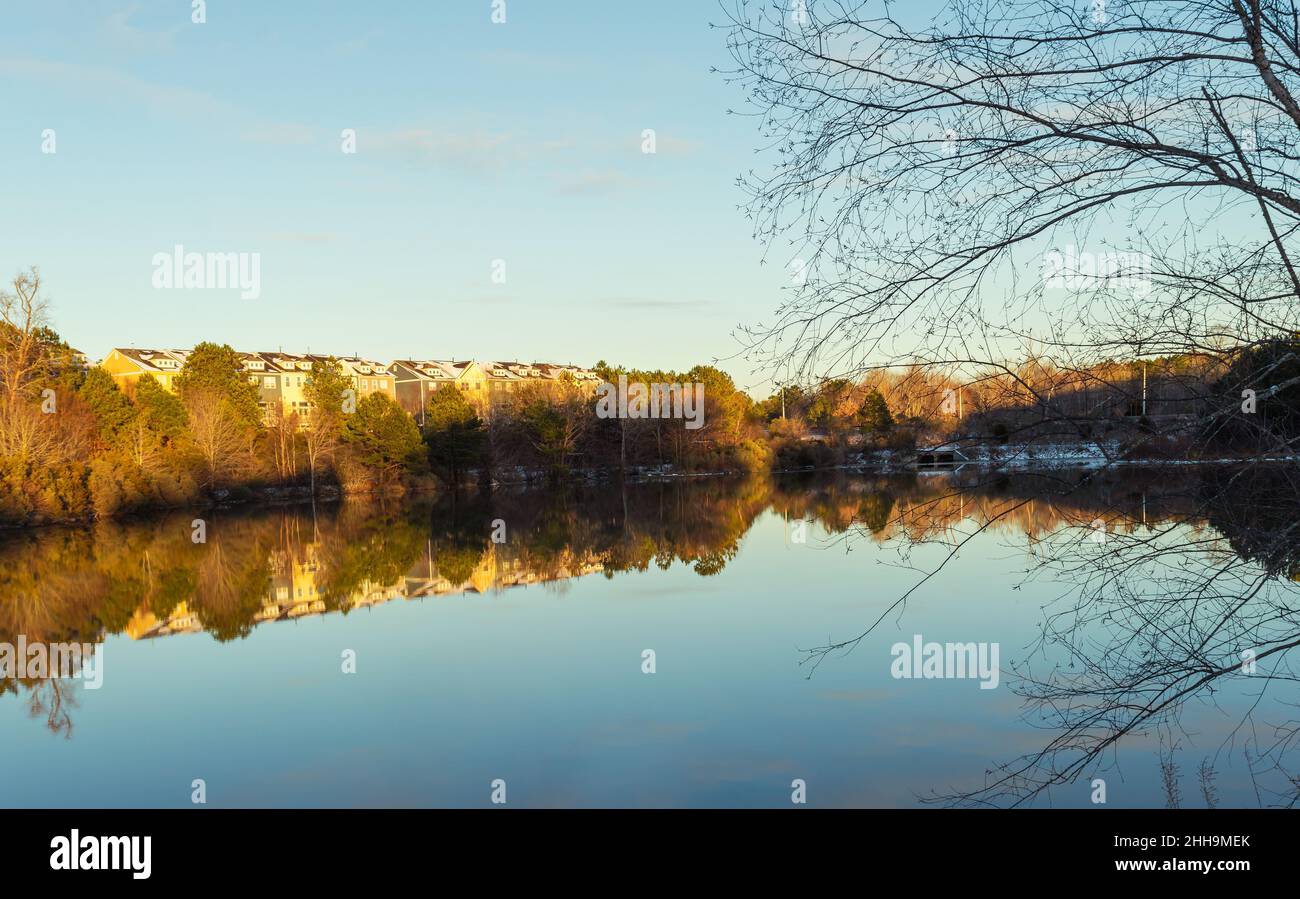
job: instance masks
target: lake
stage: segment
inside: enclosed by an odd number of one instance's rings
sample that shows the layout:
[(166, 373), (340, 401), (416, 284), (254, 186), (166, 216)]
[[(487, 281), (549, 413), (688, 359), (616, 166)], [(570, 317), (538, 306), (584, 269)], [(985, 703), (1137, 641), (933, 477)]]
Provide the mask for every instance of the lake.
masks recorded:
[(199, 781), (212, 807), (491, 806), (494, 793), (509, 806), (850, 806), (982, 805), (1247, 806), (1288, 804), (1297, 792), (1295, 687), (1291, 648), (1300, 642), (1296, 473), (1289, 468), (1242, 471), (1186, 467), (999, 475), (970, 471), (888, 476), (809, 474), (496, 491), (435, 498), (196, 512), (0, 536), (0, 642), (94, 642), (103, 681), (6, 677), (0, 684), (0, 725), (6, 757), (0, 800), (4, 806), (186, 807)]

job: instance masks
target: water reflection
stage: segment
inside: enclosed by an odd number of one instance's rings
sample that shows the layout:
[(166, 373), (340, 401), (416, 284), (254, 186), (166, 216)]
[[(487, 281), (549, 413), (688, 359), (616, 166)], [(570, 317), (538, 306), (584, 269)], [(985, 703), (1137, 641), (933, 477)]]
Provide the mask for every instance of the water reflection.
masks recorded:
[[(993, 530), (1023, 535), (1029, 550), (1019, 586), (1047, 580), (1058, 589), (1057, 598), (1043, 606), (1039, 635), (1007, 680), (1025, 701), (1025, 718), (1051, 735), (1042, 745), (1010, 761), (996, 762), (981, 787), (931, 795), (928, 800), (951, 805), (1022, 805), (1043, 799), (1053, 788), (1116, 771), (1114, 752), (1127, 737), (1152, 737), (1158, 742), (1166, 805), (1180, 807), (1192, 792), (1208, 807), (1217, 804), (1219, 766), (1234, 753), (1244, 756), (1253, 790), (1262, 804), (1293, 806), (1300, 798), (1300, 721), (1294, 717), (1296, 675), (1288, 654), (1300, 641), (1300, 474), (1290, 465), (1243, 468), (1083, 473), (1033, 477), (1034, 490), (1025, 490), (1025, 480), (972, 473), (945, 481), (942, 490), (904, 497), (896, 520), (904, 555), (931, 543), (947, 552), (859, 634), (814, 648), (807, 656), (813, 667), (858, 645), (891, 616), (901, 616), (914, 589), (956, 561), (963, 546)], [(1192, 790), (1174, 757), (1183, 746), (1183, 713), (1194, 703), (1220, 704), (1237, 718), (1220, 744), (1202, 752)]]
[[(1035, 802), (1055, 788), (1106, 774), (1122, 741), (1153, 733), (1168, 761), (1165, 790), (1171, 804), (1197, 792), (1212, 804), (1219, 749), (1198, 759), (1195, 791), (1173, 763), (1181, 712), (1192, 701), (1246, 691), (1239, 723), (1229, 736), (1247, 747), (1250, 772), (1263, 804), (1291, 804), (1296, 798), (1294, 747), (1300, 728), (1288, 713), (1295, 698), (1288, 651), (1300, 643), (1296, 582), (1300, 569), (1300, 473), (1281, 467), (1246, 470), (1123, 470), (991, 477), (974, 471), (883, 477), (809, 475), (776, 479), (716, 480), (444, 496), (434, 500), (210, 513), (205, 543), (192, 543), (192, 514), (9, 534), (0, 544), (0, 641), (97, 642), (113, 634), (146, 641), (202, 631), (223, 643), (293, 620), (430, 597), (489, 596), (532, 586), (561, 593), (575, 579), (686, 566), (702, 577), (718, 577), (737, 557), (747, 534), (765, 512), (785, 520), (787, 544), (807, 538), (817, 549), (867, 550), (913, 570), (912, 584), (864, 620), (845, 613), (832, 640), (803, 653), (805, 677), (856, 647), (886, 621), (905, 621), (914, 592), (939, 572), (1014, 547), (1002, 556), (1024, 584), (1051, 582), (1054, 599), (1040, 613), (1034, 641), (1002, 677), (1021, 698), (1024, 716), (1044, 732), (1030, 750), (1013, 758), (988, 759), (991, 774), (968, 789), (930, 794), (942, 803), (1010, 805)], [(0, 683), (53, 731), (70, 734), (77, 701), (62, 681), (8, 678)], [(1243, 679), (1243, 652), (1249, 652), (1260, 676)]]

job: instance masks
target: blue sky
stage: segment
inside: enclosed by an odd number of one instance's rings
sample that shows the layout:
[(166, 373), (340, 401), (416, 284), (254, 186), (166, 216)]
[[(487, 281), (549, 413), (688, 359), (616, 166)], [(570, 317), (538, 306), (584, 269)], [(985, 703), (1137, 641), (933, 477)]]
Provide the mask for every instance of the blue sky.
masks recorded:
[[(361, 354), (385, 360), (404, 357), (513, 358), (683, 368), (736, 353), (735, 325), (769, 318), (789, 278), (779, 257), (766, 264), (742, 212), (735, 177), (755, 163), (756, 123), (725, 110), (744, 107), (740, 89), (708, 69), (728, 63), (716, 5), (695, 0), (647, 4), (508, 0), (506, 25), (492, 24), (490, 0), (365, 4), (350, 2), (277, 3), (208, 0), (206, 24), (192, 24), (190, 1), (10, 3), (0, 5), (1, 186), (0, 275), (40, 265), (60, 334), (96, 359), (114, 345), (187, 346), (206, 338), (249, 349), (275, 348)], [(189, 251), (261, 253), (261, 297), (242, 300), (236, 290), (157, 290), (151, 286), (152, 257), (180, 243)], [(743, 386), (764, 380), (735, 359), (721, 363)], [(357, 130), (357, 154), (340, 151), (345, 127)], [(642, 130), (656, 131), (656, 154), (641, 153)], [(491, 282), (493, 259), (505, 259), (506, 284)], [(41, 153), (44, 130), (54, 129), (57, 153)]]

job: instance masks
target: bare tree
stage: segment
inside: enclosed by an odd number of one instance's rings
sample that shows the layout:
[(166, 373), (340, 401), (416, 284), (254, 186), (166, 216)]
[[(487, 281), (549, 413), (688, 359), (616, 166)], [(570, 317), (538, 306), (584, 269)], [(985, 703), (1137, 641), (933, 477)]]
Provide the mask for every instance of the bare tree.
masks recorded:
[(1294, 332), (1300, 324), (1296, 229), (1300, 221), (1300, 162), (1292, 150), (1300, 137), (1300, 44), (1294, 0), (1144, 0), (1110, 5), (1044, 0), (954, 1), (928, 21), (913, 9), (856, 0), (812, 0), (794, 10), (783, 0), (737, 0), (729, 14), (730, 76), (745, 86), (774, 158), (772, 166), (744, 177), (757, 232), (774, 252), (796, 257), (801, 282), (770, 324), (747, 331), (753, 357), (806, 375), (854, 371), (903, 359), (935, 364), (1000, 362), (1031, 337), (1074, 370), (1106, 359), (1207, 351)]
[(131, 417), (123, 430), (122, 443), (129, 457), (141, 471), (153, 471), (162, 456), (162, 447), (158, 435), (153, 429), (147, 416), (138, 412)]
[(276, 415), (268, 431), (268, 438), (273, 459), (277, 474), (281, 481), (291, 480), (297, 476), (298, 455), (300, 428), (297, 412), (284, 413), (281, 409)]
[(216, 489), (227, 480), (230, 475), (246, 467), (250, 453), (250, 436), (240, 419), (233, 412), (224, 398), (214, 390), (201, 388), (188, 391), (185, 401), (190, 436), (204, 463), (206, 474), (206, 486)]
[(0, 455), (25, 461), (35, 458), (49, 459), (59, 443), (52, 418), (42, 410), (42, 384), (47, 387), (51, 366), (51, 333), (48, 328), (48, 301), (43, 295), (39, 270), (33, 268), (13, 278), (11, 291), (0, 291)]
[(336, 360), (313, 362), (311, 376), (304, 391), (310, 405), (306, 420), (306, 430), (303, 436), (303, 444), (309, 466), (312, 496), (316, 494), (316, 473), (321, 464), (332, 459), (340, 444), (346, 405), (354, 409), (355, 394), (345, 399), (351, 383)]

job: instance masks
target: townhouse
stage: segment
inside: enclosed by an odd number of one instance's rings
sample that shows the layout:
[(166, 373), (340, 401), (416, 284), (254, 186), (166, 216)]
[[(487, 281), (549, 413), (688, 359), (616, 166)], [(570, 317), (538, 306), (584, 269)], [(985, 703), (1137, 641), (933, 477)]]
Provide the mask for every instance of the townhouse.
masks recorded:
[(482, 363), (477, 361), (411, 360), (398, 360), (390, 367), (396, 379), (397, 400), (423, 427), (425, 410), (433, 392), (449, 386), (463, 391), (470, 404), (482, 415), (487, 416), (507, 398), (501, 382), (518, 379), (512, 374), (497, 368), (495, 363)]
[(180, 372), (188, 355), (188, 350), (163, 350), (132, 348), (114, 348), (99, 364), (108, 372), (123, 391), (131, 395), (139, 379), (145, 375), (152, 375), (164, 389), (174, 390), (174, 379)]
[[(239, 353), (243, 370), (251, 384), (257, 387), (259, 406), (266, 421), (274, 421), (277, 415), (295, 413), (305, 419), (311, 407), (304, 389), (309, 382), (313, 363), (336, 361), (352, 384), (358, 401), (377, 391), (396, 400), (395, 380), (385, 364), (355, 356), (332, 356), (321, 354), (299, 354), (278, 350)], [(126, 393), (132, 393), (138, 380), (145, 375), (153, 376), (165, 389), (175, 391), (175, 378), (181, 371), (190, 351), (177, 349), (167, 350), (132, 348), (114, 348), (100, 363)]]
[(394, 378), (397, 400), (423, 427), (425, 410), (434, 391), (448, 386), (464, 391), (468, 400), (482, 415), (489, 416), (507, 404), (516, 391), (526, 384), (555, 384), (565, 377), (572, 377), (581, 389), (593, 392), (602, 380), (593, 371), (575, 366), (546, 363), (529, 363), (498, 361), (459, 361), (398, 359), (391, 364), (390, 370)]
[(244, 369), (250, 382), (258, 387), (259, 403), (265, 422), (273, 422), (281, 415), (296, 413), (304, 419), (309, 408), (303, 389), (310, 375), (311, 360), (304, 356), (279, 350), (275, 352), (254, 352), (241, 354)]
[(423, 428), (427, 405), (434, 392), (440, 388), (457, 386), (464, 369), (456, 362), (435, 360), (404, 360), (394, 360), (389, 369), (394, 378), (396, 400)]
[[(569, 377), (584, 391), (594, 392), (601, 379), (593, 371), (575, 366), (541, 362), (399, 359), (388, 365), (355, 355), (296, 354), (281, 350), (239, 353), (247, 380), (256, 387), (264, 421), (273, 422), (280, 415), (297, 414), (304, 425), (311, 407), (304, 389), (309, 382), (313, 363), (337, 362), (350, 382), (358, 400), (379, 392), (396, 401), (423, 426), (428, 403), (435, 390), (451, 387), (463, 391), (472, 406), (485, 418), (507, 404), (518, 389), (527, 384), (556, 384)], [(143, 375), (152, 375), (164, 388), (175, 391), (174, 380), (183, 367), (189, 351), (116, 348), (100, 363), (128, 393)]]
[(304, 427), (311, 408), (306, 389), (310, 381), (313, 364), (336, 362), (350, 381), (358, 401), (373, 393), (382, 393), (395, 400), (394, 380), (386, 365), (354, 356), (337, 356), (287, 353), (281, 350), (276, 352), (260, 352), (243, 354), (245, 371), (249, 373), (249, 381), (259, 387), (259, 404), (263, 409), (264, 420), (273, 420), (275, 411), (285, 415), (297, 414)]
[(522, 363), (516, 362), (497, 362), (492, 365), (509, 370), (517, 374), (524, 381), (557, 382), (569, 376), (581, 389), (594, 391), (601, 382), (601, 377), (591, 370), (569, 364), (563, 365), (544, 362)]
[(390, 399), (396, 400), (395, 379), (388, 365), (356, 356), (332, 356), (316, 354), (310, 354), (304, 358), (325, 363), (332, 360), (338, 363), (351, 381), (358, 401), (374, 393), (383, 393)]

